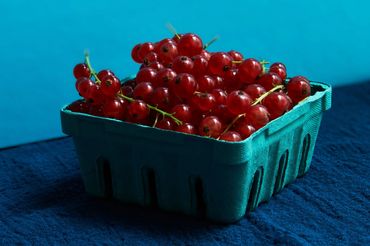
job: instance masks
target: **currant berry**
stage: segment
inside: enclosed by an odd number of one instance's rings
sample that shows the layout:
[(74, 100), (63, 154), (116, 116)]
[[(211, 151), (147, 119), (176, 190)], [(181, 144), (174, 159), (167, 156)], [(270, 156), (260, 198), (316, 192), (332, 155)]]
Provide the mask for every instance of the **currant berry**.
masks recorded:
[(201, 121), (199, 125), (199, 134), (202, 136), (206, 136), (214, 138), (216, 138), (221, 134), (222, 128), (222, 123), (217, 116), (208, 116), (201, 120)]
[(177, 46), (174, 42), (167, 42), (169, 43), (164, 43), (160, 48), (159, 53), (158, 51), (159, 58), (165, 66), (172, 62), (178, 55), (179, 54)]
[(213, 75), (215, 75), (223, 77), (226, 71), (228, 71), (232, 66), (232, 59), (227, 53), (221, 52), (217, 52), (213, 54), (212, 55), (208, 62), (208, 71)]
[(177, 75), (172, 69), (168, 68), (165, 68), (158, 71), (155, 78), (152, 83), (154, 87), (168, 87), (170, 82), (170, 81), (174, 80)]
[(190, 57), (192, 57), (201, 53), (203, 49), (203, 45), (202, 41), (199, 36), (195, 35), (197, 34), (187, 33), (182, 36), (178, 42), (178, 46), (179, 54), (182, 55)]
[(286, 67), (283, 63), (279, 62), (275, 62), (277, 63), (273, 63), (270, 67), (270, 68), (273, 67), (279, 67), (285, 70), (286, 70)]
[(206, 50), (202, 50), (200, 54), (200, 55), (206, 59), (208, 62), (209, 60), (210, 59), (212, 54)]
[(79, 78), (76, 83), (78, 93), (84, 98), (86, 99), (90, 99), (93, 93), (93, 90), (97, 90), (96, 85), (93, 81), (88, 78), (84, 77)]
[(219, 76), (213, 76), (213, 77), (215, 80), (216, 81), (215, 88), (224, 89), (226, 89), (225, 83), (223, 78)]
[(238, 132), (234, 131), (228, 131), (222, 134), (221, 135), (219, 139), (222, 140), (232, 142), (237, 142), (242, 140), (242, 138), (240, 134)]
[(211, 76), (207, 75), (204, 75), (197, 77), (198, 89), (201, 92), (210, 92), (215, 88), (216, 84), (216, 82)]
[(216, 116), (223, 122), (228, 123), (232, 121), (235, 116), (231, 113), (230, 112), (225, 104), (216, 104), (216, 105), (212, 112)]
[(121, 87), (120, 81), (119, 80), (116, 76), (112, 75), (108, 75), (104, 77), (103, 77), (101, 81), (101, 85), (100, 86), (102, 94), (103, 94), (108, 97), (111, 97), (116, 95), (119, 91)]
[(172, 38), (173, 41), (177, 43), (178, 43), (183, 35), (184, 34), (175, 34)]
[(185, 56), (179, 56), (175, 58), (172, 65), (172, 69), (177, 73), (191, 73), (193, 69), (194, 64), (192, 60), (189, 57)]
[(193, 69), (192, 74), (197, 77), (202, 75), (206, 73), (207, 71), (208, 65), (208, 61), (205, 57), (201, 55), (197, 55), (197, 56), (192, 57), (193, 64)]
[(133, 97), (133, 88), (131, 86), (123, 85), (121, 88), (121, 93), (126, 96), (129, 97)]
[(148, 42), (141, 44), (140, 49), (138, 49), (137, 54), (140, 59), (140, 60), (144, 61), (144, 59), (148, 54), (149, 53), (153, 51), (154, 51), (154, 47), (153, 43), (149, 42)]
[(186, 123), (182, 123), (184, 124), (178, 125), (175, 129), (176, 131), (188, 134), (196, 134), (196, 130), (194, 126), (192, 124)]
[(110, 70), (106, 69), (105, 70), (101, 70), (97, 75), (98, 79), (101, 80), (105, 77), (109, 75), (114, 76), (116, 75)]
[(88, 113), (89, 109), (89, 105), (85, 100), (81, 99), (75, 101), (68, 106), (67, 109), (73, 112), (86, 113)]
[(273, 92), (267, 96), (262, 102), (262, 105), (266, 107), (270, 115), (270, 120), (276, 119), (277, 118), (282, 115), (286, 112), (289, 111), (292, 105), (291, 100), (287, 95), (281, 92)]
[(265, 88), (262, 85), (258, 84), (249, 84), (242, 90), (245, 92), (250, 96), (253, 101), (254, 101), (266, 92)]
[(154, 90), (152, 84), (149, 82), (142, 82), (138, 84), (137, 85), (133, 91), (133, 95), (135, 99), (139, 99), (145, 101), (149, 101), (150, 98)]
[[(233, 61), (243, 61), (243, 55), (239, 52), (232, 50), (227, 53), (232, 57)], [(238, 66), (240, 64), (238, 63), (234, 63), (234, 65)]]
[(166, 110), (167, 110), (170, 105), (170, 97), (168, 88), (164, 87), (159, 87), (155, 89), (154, 90), (151, 96), (150, 101), (152, 105), (156, 106), (161, 109)]
[(235, 90), (237, 91), (233, 91), (228, 95), (226, 104), (228, 109), (232, 114), (237, 115), (242, 114), (247, 112), (250, 107), (252, 100), (249, 95), (245, 93), (246, 92), (239, 90)]
[(107, 100), (103, 105), (102, 110), (104, 117), (113, 118), (117, 119), (122, 120), (124, 115), (125, 110), (124, 106), (119, 99), (112, 99), (111, 100)]
[(226, 104), (227, 98), (227, 94), (224, 90), (220, 89), (213, 89), (211, 93), (213, 93), (211, 94), (215, 97), (216, 103), (217, 104)]
[(202, 93), (198, 92), (200, 93), (194, 93), (190, 100), (192, 106), (202, 112), (207, 112), (211, 110), (215, 107), (216, 103), (215, 97), (212, 94), (208, 93)]
[(173, 79), (171, 84), (170, 82), (170, 90), (172, 89), (175, 94), (179, 97), (183, 99), (189, 98), (192, 96), (195, 91), (197, 87), (197, 83), (192, 75), (185, 73), (180, 73), (182, 74), (178, 74), (174, 80)]
[(134, 61), (138, 63), (142, 63), (143, 61), (143, 59), (139, 57), (138, 53), (141, 47), (141, 44), (138, 44), (134, 46), (131, 52), (131, 56)]
[(277, 74), (284, 82), (287, 76), (287, 74), (286, 69), (282, 68), (283, 67), (274, 66), (269, 68), (269, 72)]
[(252, 58), (250, 58), (245, 60), (239, 65), (238, 70), (238, 75), (239, 81), (240, 81), (247, 84), (253, 83), (262, 73), (262, 66), (259, 61), (256, 60)]
[(258, 104), (258, 105), (251, 106), (246, 114), (245, 119), (246, 122), (251, 125), (257, 130), (261, 128), (266, 125), (269, 121), (269, 113), (266, 107), (262, 105)]
[(300, 78), (302, 79), (294, 77), (288, 82), (287, 87), (287, 93), (291, 99), (294, 104), (296, 104), (298, 103), (307, 97), (310, 96), (311, 92), (311, 88), (309, 82), (303, 78), (304, 79)]
[(247, 138), (255, 132), (256, 130), (253, 126), (246, 124), (238, 124), (235, 130), (240, 133), (240, 134), (242, 138), (242, 139), (246, 139)]
[(154, 63), (151, 63), (148, 67), (155, 69), (157, 71), (158, 71), (165, 68), (161, 63), (157, 62), (152, 62)]
[(145, 102), (141, 100), (133, 100), (129, 105), (127, 110), (131, 120), (135, 123), (140, 123), (144, 121), (149, 115), (150, 110)]
[(185, 104), (178, 104), (174, 106), (171, 111), (174, 116), (175, 117), (181, 121), (184, 122), (190, 122), (192, 119), (192, 111), (189, 105)]
[(271, 72), (267, 72), (269, 73), (264, 74), (259, 78), (257, 82), (264, 87), (267, 91), (278, 85), (281, 85), (283, 82), (281, 78), (276, 74)]
[(144, 57), (143, 62), (144, 64), (149, 65), (152, 63), (157, 62), (159, 60), (159, 56), (153, 51), (150, 52)]
[(241, 86), (242, 85), (238, 78), (238, 69), (232, 68), (225, 72), (224, 77), (224, 85), (228, 92), (229, 91), (238, 90)]
[(159, 128), (165, 130), (173, 130), (174, 128), (174, 122), (171, 120), (167, 118), (163, 118), (162, 120), (158, 121), (156, 125), (154, 126), (157, 128)]
[(82, 63), (78, 64), (74, 67), (73, 72), (75, 78), (78, 79), (83, 77), (90, 78), (91, 74), (91, 72), (87, 65), (85, 63)]
[(157, 73), (155, 69), (147, 67), (148, 68), (144, 68), (139, 71), (136, 76), (136, 81), (137, 83), (146, 82), (153, 82), (155, 79)]

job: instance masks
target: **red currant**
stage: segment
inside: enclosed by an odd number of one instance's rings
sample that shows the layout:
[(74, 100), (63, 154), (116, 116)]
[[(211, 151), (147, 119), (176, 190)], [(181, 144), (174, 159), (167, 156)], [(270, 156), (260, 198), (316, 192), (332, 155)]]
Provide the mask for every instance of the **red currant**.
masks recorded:
[(263, 104), (267, 109), (270, 115), (270, 120), (276, 119), (277, 118), (285, 113), (285, 112), (289, 111), (292, 105), (291, 100), (285, 93), (279, 92), (273, 92), (267, 96), (262, 102), (262, 106)]
[(144, 63), (147, 65), (151, 65), (150, 64), (158, 61), (159, 60), (159, 56), (153, 51), (150, 52), (144, 57), (143, 62)]
[(79, 78), (76, 83), (77, 89), (80, 95), (86, 99), (91, 99), (93, 93), (94, 93), (93, 91), (97, 89), (96, 86), (96, 85), (93, 81), (88, 78), (84, 77)]
[(250, 58), (245, 60), (239, 65), (238, 70), (238, 75), (239, 81), (249, 84), (252, 83), (261, 75), (262, 71), (262, 66), (259, 61), (256, 60), (252, 58)]
[(245, 91), (238, 90), (237, 91), (233, 91), (228, 95), (226, 104), (228, 109), (232, 114), (237, 115), (244, 113), (246, 113), (250, 107), (252, 100), (249, 95), (244, 92)]
[(135, 99), (139, 99), (145, 101), (149, 101), (150, 98), (154, 90), (152, 84), (149, 82), (142, 82), (138, 84), (137, 85), (133, 91), (133, 95)]
[(176, 127), (176, 131), (189, 134), (196, 134), (196, 130), (194, 126), (192, 124), (186, 123), (181, 124), (183, 125), (179, 125)]
[(279, 62), (275, 62), (277, 63), (273, 63), (270, 67), (270, 68), (273, 67), (279, 67), (285, 70), (286, 70), (286, 67), (283, 63)]
[(226, 104), (227, 98), (227, 94), (224, 90), (220, 89), (214, 89), (212, 90), (212, 94), (215, 98), (216, 102), (216, 104)]
[(201, 111), (202, 112), (206, 112), (211, 110), (215, 107), (216, 103), (215, 97), (211, 94), (207, 93), (194, 93), (190, 100), (193, 107)]
[(115, 75), (111, 70), (105, 69), (106, 70), (101, 70), (97, 75), (97, 76), (99, 79), (100, 80), (101, 80), (108, 75), (110, 75), (115, 76)]
[(202, 52), (203, 48), (203, 44), (201, 39), (200, 38), (200, 37), (195, 34), (189, 33), (187, 33), (182, 36), (178, 42), (178, 46), (179, 54), (182, 55), (190, 57), (197, 55), (198, 55)]
[(91, 74), (91, 72), (87, 65), (85, 63), (82, 63), (78, 64), (74, 67), (73, 72), (75, 78), (78, 79), (83, 77), (90, 78)]
[(108, 75), (104, 77), (103, 77), (101, 81), (101, 86), (100, 86), (102, 94), (103, 94), (106, 96), (111, 97), (117, 94), (119, 91), (121, 87), (121, 84), (118, 78), (113, 75)]
[(211, 74), (223, 77), (226, 71), (228, 71), (232, 66), (232, 58), (226, 53), (222, 52), (218, 52), (213, 54), (209, 60), (208, 65), (208, 69)]
[(256, 131), (254, 127), (250, 125), (246, 124), (238, 124), (235, 130), (240, 133), (240, 134), (242, 137), (242, 139), (246, 139), (247, 138), (251, 135)]
[(178, 74), (174, 80), (173, 79), (171, 84), (170, 82), (170, 87), (177, 96), (183, 99), (190, 98), (193, 94), (195, 91), (197, 87), (197, 83), (192, 75), (185, 73), (180, 73), (182, 74)]
[(268, 72), (260, 77), (257, 82), (264, 87), (267, 91), (278, 85), (281, 85), (283, 82), (281, 78), (276, 74), (271, 72)]
[(193, 63), (193, 69), (192, 74), (197, 77), (198, 76), (200, 76), (206, 73), (207, 71), (208, 65), (208, 61), (205, 57), (201, 55), (197, 55), (197, 56), (192, 57)]
[(224, 122), (228, 123), (232, 121), (235, 116), (231, 113), (230, 112), (225, 104), (217, 104), (213, 110), (213, 114), (218, 117), (223, 122)]
[(265, 106), (259, 104), (257, 105), (251, 106), (247, 113), (246, 112), (245, 121), (247, 122), (251, 125), (257, 130), (261, 128), (266, 125), (269, 121), (269, 113)]
[(155, 127), (158, 128), (166, 130), (173, 130), (174, 126), (174, 122), (171, 120), (167, 118), (163, 118), (162, 120), (158, 121)]
[(107, 100), (103, 105), (102, 110), (104, 117), (113, 118), (121, 120), (123, 119), (125, 110), (124, 106), (119, 99), (111, 99), (111, 100)]
[(200, 54), (202, 56), (208, 61), (209, 61), (209, 58), (210, 60), (212, 54), (206, 50), (202, 50)]
[(161, 86), (168, 87), (170, 82), (170, 81), (174, 80), (177, 75), (172, 69), (168, 68), (165, 68), (158, 71), (155, 78), (152, 83), (154, 87), (163, 87)]
[(155, 79), (157, 73), (155, 69), (147, 67), (148, 68), (144, 68), (139, 71), (136, 76), (136, 81), (137, 83), (144, 82), (153, 82)]
[(168, 88), (164, 87), (157, 87), (153, 92), (151, 96), (150, 102), (155, 106), (159, 107), (158, 108), (166, 110), (170, 105), (170, 97)]
[(148, 67), (155, 69), (157, 71), (162, 70), (160, 69), (164, 69), (164, 67), (161, 63), (157, 62), (154, 62), (150, 64), (149, 65)]
[(177, 73), (191, 73), (193, 69), (194, 64), (192, 60), (189, 57), (185, 56), (179, 56), (173, 60), (172, 69)]
[(148, 42), (146, 43), (141, 44), (140, 48), (138, 49), (137, 54), (140, 59), (140, 60), (144, 61), (144, 59), (148, 54), (149, 53), (153, 51), (154, 51), (154, 47), (153, 43)]
[(167, 42), (169, 43), (164, 43), (160, 48), (159, 52), (158, 53), (160, 59), (164, 65), (166, 65), (172, 62), (178, 55), (179, 54), (178, 51), (177, 45), (173, 42)]
[(228, 131), (222, 134), (221, 135), (219, 139), (222, 140), (226, 141), (233, 142), (241, 141), (242, 139), (241, 135), (237, 132), (233, 131)]
[(130, 117), (131, 120), (135, 123), (140, 123), (144, 121), (149, 115), (150, 110), (145, 102), (141, 100), (135, 100), (131, 102), (128, 107), (128, 113)]
[[(233, 61), (243, 61), (243, 55), (239, 52), (232, 50), (227, 53), (232, 57)], [(234, 65), (238, 65), (240, 63), (234, 63)]]
[(76, 101), (75, 101), (68, 106), (67, 109), (73, 112), (87, 113), (89, 110), (89, 105), (85, 100), (81, 99)]
[(192, 118), (192, 112), (190, 106), (186, 104), (178, 104), (174, 106), (171, 111), (174, 116), (175, 117), (183, 122), (190, 122)]
[(140, 57), (139, 57), (138, 53), (141, 47), (141, 44), (136, 44), (138, 45), (135, 45), (131, 52), (131, 56), (134, 61), (138, 63), (142, 63), (143, 61), (144, 60)]
[(206, 75), (202, 75), (202, 76), (197, 77), (198, 89), (200, 92), (210, 92), (214, 89), (216, 85), (216, 81), (210, 76)]
[(294, 77), (288, 82), (287, 87), (287, 93), (291, 99), (294, 104), (296, 104), (306, 98), (306, 97), (310, 96), (311, 92), (311, 88), (309, 82), (307, 82), (307, 80)]
[(201, 120), (201, 121), (199, 125), (199, 134), (203, 136), (207, 136), (209, 137), (216, 138), (221, 134), (222, 128), (222, 123), (217, 116), (208, 116)]
[(245, 92), (250, 96), (253, 101), (255, 100), (265, 93), (266, 93), (266, 91), (264, 87), (262, 85), (258, 84), (249, 84), (242, 90)]
[(281, 67), (275, 66), (269, 68), (269, 72), (277, 74), (284, 82), (287, 76), (287, 73), (285, 69)]

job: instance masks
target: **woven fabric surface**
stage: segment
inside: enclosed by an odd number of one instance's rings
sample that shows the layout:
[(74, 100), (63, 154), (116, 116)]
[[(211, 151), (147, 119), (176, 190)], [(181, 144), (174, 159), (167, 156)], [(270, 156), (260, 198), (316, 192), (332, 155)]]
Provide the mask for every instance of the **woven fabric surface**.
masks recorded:
[(364, 83), (333, 89), (333, 108), (324, 114), (310, 170), (304, 177), (287, 186), (267, 203), (262, 204), (253, 212), (237, 223), (229, 225), (220, 225), (189, 217), (90, 197), (85, 193), (80, 175), (78, 161), (71, 138), (66, 138), (24, 145), (0, 151), (0, 245), (18, 244), (23, 245), (58, 245), (62, 244), (75, 245), (95, 244), (100, 245), (194, 245), (198, 244), (229, 245), (271, 245), (370, 245), (370, 121), (370, 83)]

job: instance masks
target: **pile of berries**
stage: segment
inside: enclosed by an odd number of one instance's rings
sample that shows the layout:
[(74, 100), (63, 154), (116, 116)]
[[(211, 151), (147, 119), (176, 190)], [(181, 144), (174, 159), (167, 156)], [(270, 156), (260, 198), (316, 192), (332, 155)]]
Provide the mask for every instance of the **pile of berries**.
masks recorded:
[(195, 134), (227, 141), (241, 141), (266, 124), (282, 115), (311, 94), (310, 82), (304, 76), (298, 76), (287, 79), (287, 73), (285, 65), (281, 63), (274, 63), (267, 69), (264, 62), (252, 58), (244, 59), (242, 54), (234, 50), (227, 52), (210, 52), (205, 49), (209, 46), (204, 45), (200, 37), (192, 33), (186, 34), (177, 34), (172, 38), (167, 38), (155, 43), (148, 42), (136, 45), (131, 52), (132, 59), (141, 65), (135, 79), (121, 82), (111, 70), (102, 70), (97, 73), (92, 69), (88, 55), (83, 63), (76, 65), (73, 72), (76, 79), (76, 89), (84, 99), (76, 101), (69, 106), (70, 111), (87, 113), (98, 116), (113, 118), (128, 122), (147, 125), (158, 128), (190, 134)]

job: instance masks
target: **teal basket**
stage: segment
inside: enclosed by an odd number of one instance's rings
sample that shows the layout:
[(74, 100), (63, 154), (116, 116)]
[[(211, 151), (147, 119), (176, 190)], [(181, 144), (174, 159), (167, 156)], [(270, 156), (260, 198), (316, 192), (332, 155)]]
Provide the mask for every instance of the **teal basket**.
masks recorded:
[(322, 83), (312, 82), (312, 95), (282, 116), (272, 121), (242, 142), (228, 142), (140, 125), (70, 111), (64, 107), (61, 111), (62, 131), (73, 137), (78, 156), (85, 189), (89, 194), (100, 197), (114, 198), (123, 202), (155, 207), (168, 211), (180, 212), (190, 215), (201, 216), (213, 221), (228, 223), (238, 221), (248, 212), (253, 210), (262, 202), (268, 201), (272, 195), (277, 193), (285, 186), (306, 173), (310, 165), (323, 112), (331, 108), (331, 86)]

